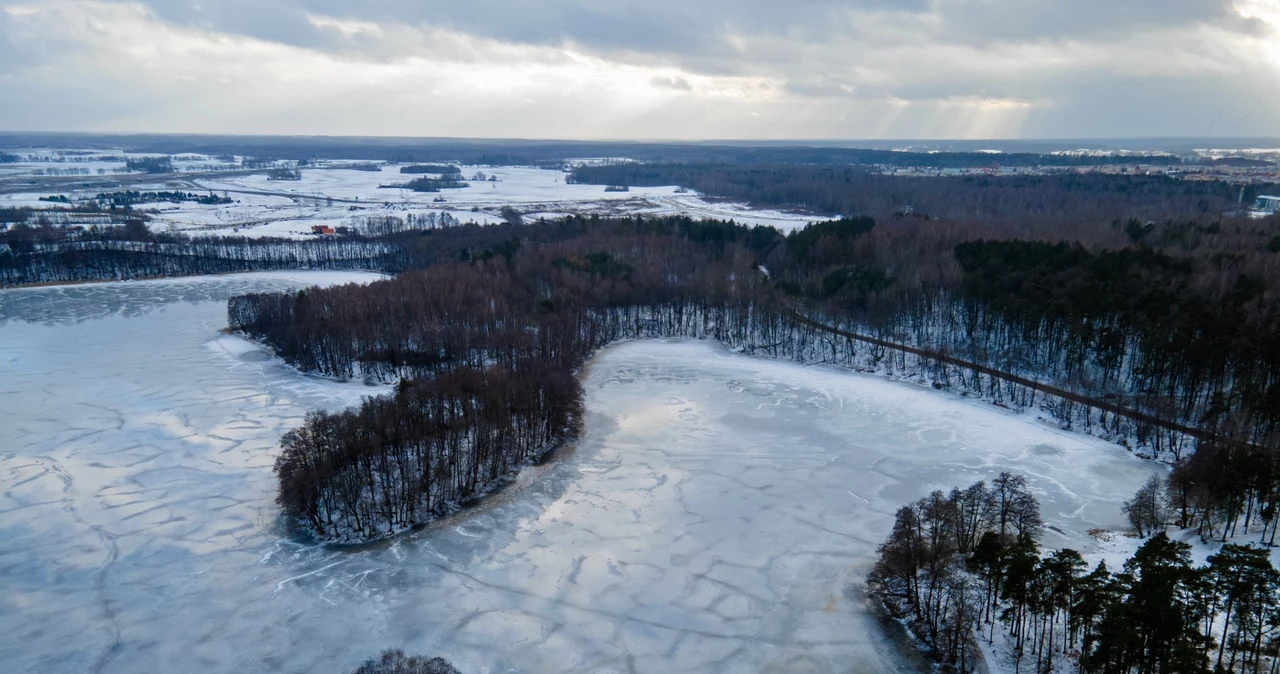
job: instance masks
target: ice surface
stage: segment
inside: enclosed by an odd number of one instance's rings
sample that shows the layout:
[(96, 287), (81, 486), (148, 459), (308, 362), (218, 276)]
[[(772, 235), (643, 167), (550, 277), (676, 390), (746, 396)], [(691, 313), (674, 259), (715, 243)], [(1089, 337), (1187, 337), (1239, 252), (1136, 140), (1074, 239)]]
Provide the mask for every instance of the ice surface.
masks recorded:
[(233, 296), (250, 292), (276, 292), (315, 286), (327, 286), (351, 283), (366, 283), (388, 277), (377, 272), (324, 271), (275, 271), (265, 272), (179, 277), (138, 281), (127, 281), (0, 289), (0, 326), (11, 320), (38, 323), (72, 322), (115, 315), (134, 316), (174, 303), (221, 302), (225, 313), (225, 301)]
[(73, 672), (196, 671), (223, 672), (342, 672), (389, 646), (448, 658), (464, 672), (885, 672), (920, 671), (863, 608), (858, 587), (897, 507), (919, 495), (1011, 470), (1027, 474), (1053, 526), (1044, 543), (1092, 549), (1087, 529), (1121, 527), (1120, 502), (1160, 468), (1103, 442), (1054, 430), (985, 404), (867, 376), (742, 357), (704, 343), (629, 342), (604, 351), (585, 372), (588, 416), (584, 438), (559, 461), (524, 472), (518, 484), (482, 506), (400, 539), (359, 548), (320, 547), (289, 539), (279, 524), (270, 470), (278, 438), (310, 409), (342, 407), (377, 389), (299, 375), (254, 345), (221, 334), (227, 291), (285, 284), (270, 274), (111, 284), (130, 301), (110, 305), (104, 285), (0, 291), (0, 382), (0, 659), (6, 671)]

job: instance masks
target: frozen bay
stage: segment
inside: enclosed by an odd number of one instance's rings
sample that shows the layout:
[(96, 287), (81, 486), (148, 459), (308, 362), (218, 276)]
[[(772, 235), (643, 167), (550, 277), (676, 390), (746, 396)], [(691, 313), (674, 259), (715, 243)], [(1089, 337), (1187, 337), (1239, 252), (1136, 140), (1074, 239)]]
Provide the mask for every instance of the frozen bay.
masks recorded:
[(644, 342), (617, 345), (599, 355), (584, 374), (588, 414), (584, 438), (560, 460), (525, 472), (516, 486), (479, 508), (390, 542), (353, 549), (312, 546), (290, 539), (278, 521), (271, 468), (278, 438), (312, 409), (337, 409), (384, 390), (301, 375), (249, 343), (221, 334), (229, 294), (371, 278), (363, 274), (265, 274), (0, 291), (0, 660), (8, 671), (67, 672), (190, 671), (239, 672), (345, 672), (385, 647), (446, 657), (465, 672), (892, 672), (917, 670), (863, 609), (857, 588), (898, 507), (936, 488), (947, 489), (1008, 470), (1026, 474), (1050, 525), (1044, 544), (1091, 549), (1090, 528), (1122, 528), (1120, 505), (1157, 467), (1101, 441), (1058, 431), (984, 404), (873, 377), (742, 357), (707, 344)]

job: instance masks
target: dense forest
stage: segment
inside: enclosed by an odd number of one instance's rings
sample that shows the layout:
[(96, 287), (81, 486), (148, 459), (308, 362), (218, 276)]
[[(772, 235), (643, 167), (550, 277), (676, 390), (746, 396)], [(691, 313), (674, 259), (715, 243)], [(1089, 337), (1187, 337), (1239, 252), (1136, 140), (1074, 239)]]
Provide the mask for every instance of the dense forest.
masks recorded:
[(445, 174), (438, 178), (422, 177), (414, 179), (403, 185), (391, 185), (385, 187), (404, 187), (416, 192), (438, 192), (443, 189), (460, 189), (469, 187), (469, 183), (461, 180), (458, 174)]
[(1187, 181), (1164, 175), (1073, 173), (1042, 175), (901, 176), (884, 174), (864, 166), (753, 164), (626, 163), (577, 167), (571, 176), (576, 182), (601, 185), (658, 186), (677, 185), (713, 196), (746, 202), (757, 207), (798, 209), (819, 214), (868, 214), (881, 219), (906, 212), (916, 218), (944, 219), (972, 227), (999, 228), (1007, 239), (1010, 227), (1088, 227), (1092, 221), (1137, 218), (1141, 222), (1217, 218), (1221, 213), (1251, 202), (1256, 194), (1280, 191), (1276, 185), (1245, 186), (1242, 200), (1241, 187), (1220, 181)]
[[(867, 256), (867, 245), (883, 230), (911, 242), (920, 223), (853, 218), (817, 223), (786, 236), (771, 229), (678, 219), (573, 219), (484, 229), (484, 244), (460, 245), (453, 229), (420, 238), (415, 270), (373, 285), (235, 298), (228, 309), (232, 327), (265, 341), (300, 368), (339, 377), (403, 381), (394, 401), (373, 401), (339, 421), (323, 416), (310, 419), (304, 443), (292, 437), (282, 455), (281, 502), (294, 517), (327, 536), (337, 522), (344, 536), (368, 537), (409, 526), (423, 515), (448, 509), (499, 482), (504, 471), (541, 454), (571, 434), (574, 416), (552, 406), (537, 407), (543, 421), (514, 413), (531, 405), (514, 401), (533, 363), (551, 366), (567, 378), (599, 347), (617, 339), (668, 336), (712, 339), (747, 352), (807, 362), (823, 362), (921, 377), (943, 387), (976, 392), (1008, 406), (1040, 406), (1070, 426), (1144, 447), (1172, 462), (1191, 462), (1195, 440), (1217, 440), (1225, 458), (1273, 455), (1280, 390), (1275, 299), (1262, 281), (1239, 273), (1224, 287), (1204, 283), (1220, 271), (1196, 258), (1159, 253), (1140, 241), (1113, 251), (1058, 243), (972, 240), (956, 245), (950, 253), (957, 277), (947, 283), (903, 283), (928, 262), (899, 257), (891, 267)], [(379, 414), (434, 417), (425, 401), (444, 397), (484, 428), (453, 443), (469, 479), (445, 489), (437, 478), (395, 496), (379, 485), (392, 463), (422, 473), (439, 465), (432, 448), (453, 430), (397, 430), (391, 440), (366, 435)], [(325, 484), (309, 484), (301, 501), (291, 482), (293, 455), (324, 455)], [(1268, 495), (1189, 507), (1185, 522), (1201, 511), (1211, 530), (1230, 508), (1270, 508)], [(461, 402), (465, 396), (435, 389), (459, 377), (484, 390), (503, 382), (491, 402)], [(360, 479), (360, 498), (335, 508), (330, 488), (346, 470)], [(494, 457), (490, 438), (505, 434), (525, 438)]]
[(903, 178), (832, 166), (703, 167), (626, 164), (578, 169), (602, 184), (688, 184), (716, 195), (750, 200), (760, 205), (806, 205), (821, 211), (878, 213), (875, 228), (796, 264), (800, 251), (774, 249), (764, 261), (780, 289), (854, 331), (872, 330), (894, 342), (958, 355), (966, 360), (1098, 397), (1107, 397), (1156, 415), (1263, 443), (1274, 434), (1277, 411), (1275, 353), (1280, 345), (1280, 254), (1280, 219), (1224, 218), (1223, 211), (1239, 203), (1242, 187), (1213, 182), (1190, 182), (1152, 176), (1077, 175), (946, 178)]
[[(1275, 671), (1277, 641), (1280, 637), (1280, 577), (1266, 548), (1227, 543), (1202, 566), (1193, 566), (1190, 545), (1171, 540), (1161, 527), (1114, 573), (1102, 560), (1091, 572), (1081, 553), (1067, 548), (1042, 555), (1037, 542), (1042, 524), (1037, 505), (1023, 477), (1002, 473), (988, 486), (984, 481), (946, 494), (939, 490), (897, 512), (892, 533), (880, 548), (868, 583), (877, 597), (906, 623), (946, 671), (973, 672), (979, 660), (978, 638), (989, 643), (996, 653), (1036, 672), (1053, 672), (1057, 663), (1082, 672), (1113, 674), (1175, 672)], [(1142, 507), (1145, 488), (1125, 507), (1132, 512)]]

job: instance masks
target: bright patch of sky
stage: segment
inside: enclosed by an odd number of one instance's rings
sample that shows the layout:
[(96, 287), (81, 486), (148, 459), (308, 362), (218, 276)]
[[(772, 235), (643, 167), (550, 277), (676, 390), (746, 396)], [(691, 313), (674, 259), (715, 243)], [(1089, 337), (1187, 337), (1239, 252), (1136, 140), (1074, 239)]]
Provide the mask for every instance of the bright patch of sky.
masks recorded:
[(0, 129), (48, 130), (635, 139), (968, 138), (1280, 135), (1280, 0), (875, 0), (833, 1), (711, 0), (700, 1), (494, 0), (478, 3), (396, 0), (203, 0), (0, 0)]

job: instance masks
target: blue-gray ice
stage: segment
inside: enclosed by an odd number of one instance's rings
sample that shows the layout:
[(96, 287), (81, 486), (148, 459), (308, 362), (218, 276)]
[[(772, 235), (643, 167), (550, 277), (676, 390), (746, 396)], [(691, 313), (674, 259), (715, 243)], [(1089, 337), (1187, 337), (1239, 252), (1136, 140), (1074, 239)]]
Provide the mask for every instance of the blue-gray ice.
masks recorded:
[(466, 672), (898, 672), (918, 669), (866, 611), (858, 587), (897, 507), (936, 488), (963, 485), (1006, 469), (1027, 474), (1053, 527), (1044, 543), (1090, 549), (1089, 528), (1121, 528), (1120, 502), (1158, 468), (1112, 445), (1051, 428), (978, 402), (874, 377), (747, 358), (701, 343), (628, 343), (607, 349), (585, 371), (588, 417), (583, 439), (560, 460), (529, 471), (486, 505), (393, 541), (356, 550), (318, 547), (291, 540), (279, 523), (271, 467), (279, 437), (313, 408), (337, 409), (384, 389), (332, 382), (296, 373), (252, 344), (221, 334), (228, 294), (366, 277), (257, 274), (203, 279), (0, 291), (0, 660), (6, 672), (344, 672), (385, 647), (446, 657)]

